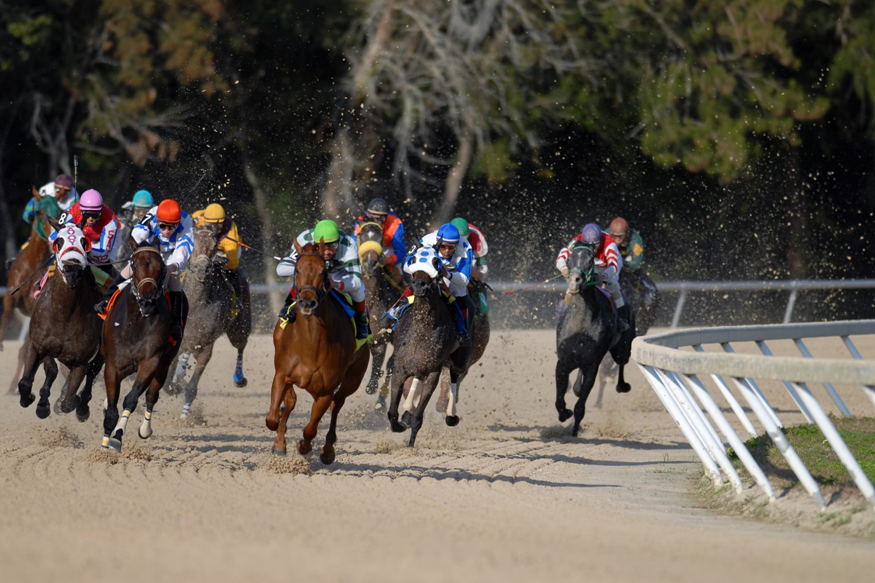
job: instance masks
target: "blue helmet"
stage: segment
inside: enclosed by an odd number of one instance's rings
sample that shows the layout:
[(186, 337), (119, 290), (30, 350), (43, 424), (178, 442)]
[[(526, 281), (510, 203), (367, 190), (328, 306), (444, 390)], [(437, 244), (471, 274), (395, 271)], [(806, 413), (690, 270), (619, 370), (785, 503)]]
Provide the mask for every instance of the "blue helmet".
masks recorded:
[(150, 192), (145, 190), (140, 190), (135, 193), (133, 200), (133, 205), (137, 207), (150, 208), (154, 205), (153, 198)]
[(596, 247), (601, 243), (602, 230), (596, 223), (590, 223), (583, 227), (581, 235), (583, 244), (589, 246)]
[(460, 240), (460, 233), (457, 227), (451, 223), (447, 223), (440, 227), (437, 234), (438, 239), (444, 243), (449, 244), (458, 244)]

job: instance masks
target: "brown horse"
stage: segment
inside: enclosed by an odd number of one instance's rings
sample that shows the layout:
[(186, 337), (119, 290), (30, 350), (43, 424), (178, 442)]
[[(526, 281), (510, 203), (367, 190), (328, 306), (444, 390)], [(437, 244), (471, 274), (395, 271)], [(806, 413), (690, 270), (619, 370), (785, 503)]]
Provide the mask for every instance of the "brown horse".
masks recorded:
[[(61, 225), (50, 217), (51, 226), (60, 232), (52, 245), (58, 266), (53, 276), (48, 278), (33, 306), (34, 310), (25, 357), (24, 373), (18, 384), (21, 407), (29, 407), (35, 400), (32, 390), (34, 376), (40, 363), (44, 363), (46, 377), (36, 410), (37, 416), (43, 420), (50, 415), (49, 401), (50, 390), (58, 372), (55, 358), (70, 369), (60, 410), (66, 414), (76, 408), (78, 419), (83, 422), (88, 419), (92, 384), (103, 363), (99, 354), (101, 321), (91, 306), (102, 297), (88, 263), (87, 255), (90, 245), (80, 229), (71, 223)], [(79, 385), (88, 376), (81, 396), (76, 395)]]
[(356, 341), (349, 317), (339, 303), (329, 297), (331, 285), (323, 256), (324, 244), (308, 244), (302, 248), (296, 241), (295, 246), (298, 256), (295, 272), (295, 290), (297, 315), (293, 323), (278, 322), (273, 334), (275, 375), (272, 384), (270, 409), (266, 418), (266, 426), (277, 434), (272, 450), (275, 456), (283, 456), (287, 453), (285, 436), (287, 420), (296, 403), (295, 385), (308, 391), (314, 399), (310, 421), (304, 429), (303, 438), (298, 444), (298, 452), (304, 456), (312, 450), (311, 442), (316, 436), (319, 423), (327, 408), (331, 404), (331, 422), (320, 457), (323, 464), (331, 464), (335, 458), (336, 427), (338, 415), (346, 399), (358, 389), (368, 366), (370, 355), (369, 350), (356, 350)]
[[(384, 323), (383, 315), (396, 303), (403, 290), (387, 272), (387, 268), (399, 269), (393, 266), (382, 267), (379, 262), (383, 256), (383, 229), (378, 223), (368, 222), (362, 225), (358, 236), (359, 244), (359, 254), (362, 266), (366, 302), (370, 319), (371, 330), (376, 332), (370, 344), (372, 362), (370, 378), (365, 390), (369, 394), (375, 393), (378, 387), (387, 348), (394, 336), (388, 323)], [(386, 380), (381, 388), (381, 394), (387, 394), (394, 362), (391, 356), (386, 365)], [(381, 332), (389, 327), (390, 333)]]
[[(38, 212), (34, 216), (29, 241), (25, 247), (9, 266), (7, 282), (7, 292), (3, 300), (3, 312), (0, 324), (0, 352), (3, 348), (3, 340), (14, 312), (17, 308), (26, 316), (31, 316), (34, 299), (29, 286), (23, 286), (14, 296), (10, 293), (23, 284), (28, 277), (50, 258), (51, 252), (46, 238), (51, 233), (48, 217), (57, 219), (61, 211), (53, 198), (41, 196), (35, 187), (32, 187), (34, 199), (37, 203)], [(27, 341), (25, 341), (20, 350), (17, 367), (10, 386), (10, 393), (16, 392), (16, 381), (22, 372)], [(36, 282), (32, 277), (31, 282)]]
[[(157, 247), (146, 245), (135, 249), (131, 257), (132, 279), (118, 294), (108, 310), (103, 327), (102, 352), (106, 360), (104, 375), (107, 398), (105, 402), (103, 446), (121, 452), (122, 440), (129, 417), (136, 409), (140, 395), (148, 390), (144, 419), (137, 434), (144, 440), (152, 435), (151, 422), (152, 412), (171, 365), (178, 351), (181, 338), (170, 338), (174, 328), (169, 301), (164, 289), (167, 268)], [(124, 400), (124, 411), (120, 420), (117, 408), (121, 381), (136, 371), (137, 375), (131, 390)], [(188, 305), (183, 295), (182, 320), (187, 318)]]

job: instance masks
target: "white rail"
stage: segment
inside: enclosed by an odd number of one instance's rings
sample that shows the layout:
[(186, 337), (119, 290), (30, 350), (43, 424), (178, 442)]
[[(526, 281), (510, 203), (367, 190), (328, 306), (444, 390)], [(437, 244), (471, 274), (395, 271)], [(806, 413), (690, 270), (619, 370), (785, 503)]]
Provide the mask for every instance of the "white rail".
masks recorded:
[[(864, 361), (849, 336), (875, 334), (875, 319), (865, 321), (692, 329), (638, 338), (634, 341), (632, 357), (642, 370), (656, 393), (703, 463), (707, 474), (716, 486), (722, 484), (724, 474), (739, 494), (743, 487), (714, 428), (705, 417), (706, 412), (750, 474), (770, 499), (776, 499), (773, 488), (697, 375), (709, 374), (749, 435), (753, 438), (757, 433), (724, 378), (728, 377), (817, 505), (824, 510), (826, 504), (818, 485), (782, 431), (783, 424), (754, 379), (780, 380), (804, 417), (818, 426), (868, 502), (875, 508), (875, 489), (817, 400), (806, 385), (812, 382), (821, 383), (843, 416), (852, 415), (831, 383), (859, 385), (875, 406), (875, 362)], [(814, 359), (802, 339), (816, 337), (841, 337), (854, 360)], [(803, 358), (773, 356), (766, 341), (792, 338)], [(731, 342), (755, 342), (764, 356), (736, 354)], [(705, 353), (702, 344), (720, 344), (725, 353)], [(677, 350), (687, 346), (693, 347), (695, 352)]]

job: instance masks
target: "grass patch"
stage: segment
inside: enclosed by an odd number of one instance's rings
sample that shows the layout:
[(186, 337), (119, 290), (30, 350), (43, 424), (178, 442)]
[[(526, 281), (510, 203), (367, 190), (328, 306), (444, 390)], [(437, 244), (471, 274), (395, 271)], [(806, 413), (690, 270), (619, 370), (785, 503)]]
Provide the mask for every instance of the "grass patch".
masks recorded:
[[(819, 429), (816, 425), (802, 425), (783, 429), (784, 433), (816, 481), (822, 485), (839, 486), (854, 486), (853, 480)], [(869, 479), (875, 483), (875, 418), (871, 417), (836, 418), (831, 416), (832, 422)], [(779, 480), (790, 487), (798, 481), (787, 462), (766, 434), (749, 440), (745, 444), (751, 454), (766, 474)], [(739, 467), (737, 455), (730, 448), (729, 457)]]

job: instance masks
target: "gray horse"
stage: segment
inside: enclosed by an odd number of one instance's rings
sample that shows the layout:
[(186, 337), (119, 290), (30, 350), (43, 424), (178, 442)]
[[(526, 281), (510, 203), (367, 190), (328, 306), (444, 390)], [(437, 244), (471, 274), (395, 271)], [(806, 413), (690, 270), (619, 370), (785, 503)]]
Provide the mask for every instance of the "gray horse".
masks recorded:
[(212, 356), (214, 342), (224, 333), (238, 352), (234, 383), (238, 387), (246, 386), (247, 381), (242, 371), (243, 352), (251, 332), (251, 304), (248, 282), (243, 273), (239, 273), (242, 291), (241, 306), (237, 311), (232, 295), (232, 286), (223, 273), (224, 268), (216, 253), (216, 236), (210, 229), (197, 229), (194, 234), (194, 249), (186, 274), (184, 283), (190, 309), (180, 352), (182, 363), (178, 365), (179, 357), (174, 361), (175, 375), (164, 390), (175, 395), (182, 387), (188, 364), (188, 353), (192, 354), (196, 361), (192, 375), (185, 387), (185, 402), (181, 418), (186, 419), (197, 393), (199, 380)]
[(632, 341), (635, 336), (634, 316), (627, 303), (622, 309), (628, 311), (629, 330), (621, 334), (617, 332), (617, 323), (612, 303), (608, 295), (598, 288), (592, 250), (586, 247), (578, 247), (573, 249), (569, 258), (567, 280), (569, 287), (566, 305), (560, 304), (557, 326), (556, 404), (560, 423), (572, 416), (572, 411), (566, 407), (565, 396), (568, 388), (569, 376), (575, 369), (580, 369), (582, 376), (581, 390), (573, 412), (574, 420), (572, 435), (578, 435), (580, 425), (585, 413), (585, 403), (594, 384), (600, 363), (608, 350), (619, 367), (619, 375), (616, 391), (624, 393), (632, 389), (624, 379), (624, 367), (629, 361)]

